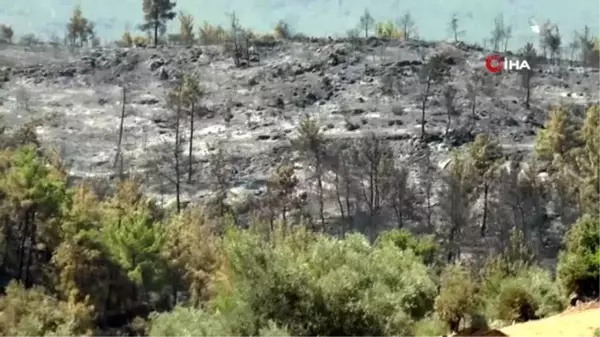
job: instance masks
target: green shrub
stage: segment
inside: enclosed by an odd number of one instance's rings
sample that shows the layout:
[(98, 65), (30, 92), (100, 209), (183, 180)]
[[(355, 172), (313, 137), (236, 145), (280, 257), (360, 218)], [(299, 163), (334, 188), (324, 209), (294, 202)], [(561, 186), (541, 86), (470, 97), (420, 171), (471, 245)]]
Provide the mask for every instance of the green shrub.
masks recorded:
[[(342, 240), (310, 233), (304, 230), (295, 231), (285, 236), (273, 236), (271, 242), (266, 242), (258, 235), (249, 231), (231, 229), (227, 232), (224, 243), (231, 292), (218, 297), (212, 304), (225, 316), (237, 309), (243, 313), (244, 320), (252, 320), (250, 316), (262, 326), (267, 326), (269, 321), (286, 328), (292, 335), (411, 335), (414, 321), (422, 318), (432, 310), (437, 287), (429, 276), (427, 268), (411, 250), (402, 251), (389, 242), (372, 246), (364, 236), (353, 234)], [(246, 334), (258, 334), (257, 330), (244, 332)]]
[(536, 300), (525, 284), (521, 283), (521, 280), (515, 279), (509, 279), (501, 286), (497, 301), (497, 317), (502, 320), (509, 321), (515, 321), (520, 322), (527, 321), (534, 318), (537, 307)]
[(277, 324), (272, 321), (269, 321), (266, 327), (261, 328), (259, 331), (259, 335), (263, 337), (281, 337), (290, 336), (289, 332), (286, 329), (278, 327)]
[(148, 336), (219, 336), (234, 335), (235, 333), (231, 330), (225, 317), (218, 314), (210, 314), (203, 311), (189, 308), (179, 307), (175, 307), (172, 311), (158, 314), (153, 314), (150, 319)]
[[(515, 271), (517, 275), (508, 275), (500, 269), (496, 269), (489, 266), (481, 283), (481, 290), (480, 294), (484, 304), (486, 316), (495, 319), (507, 320), (506, 307), (511, 305), (505, 301), (510, 300), (501, 296), (509, 296), (507, 293), (513, 292), (526, 293), (525, 297), (530, 298), (531, 304), (534, 311), (533, 317), (543, 318), (562, 311), (565, 304), (564, 297), (559, 288), (557, 283), (553, 281), (550, 272), (541, 268), (536, 266), (528, 267), (524, 267), (519, 271)], [(517, 286), (520, 290), (511, 289)]]
[(440, 336), (448, 334), (448, 328), (445, 322), (444, 322), (435, 314), (426, 317), (418, 321), (414, 324), (413, 331), (413, 335), (418, 336)]
[(571, 293), (573, 292), (580, 296), (589, 297), (597, 297), (599, 293), (600, 273), (599, 267), (600, 263), (600, 252), (599, 248), (600, 234), (600, 222), (598, 218), (586, 215), (578, 220), (565, 236), (565, 249), (560, 253), (557, 271), (559, 279), (567, 292)]
[(477, 286), (470, 272), (464, 267), (460, 265), (453, 265), (448, 267), (443, 271), (441, 279), (441, 288), (440, 293), (436, 299), (435, 304), (436, 311), (441, 320), (445, 322), (452, 331), (457, 331), (461, 322), (464, 318), (475, 313), (478, 306), (477, 294)]
[[(528, 250), (521, 231), (512, 230), (509, 244), (503, 253), (487, 262), (483, 268), (480, 293), (484, 304), (486, 316), (495, 320), (500, 319), (515, 319), (512, 314), (506, 314), (512, 310), (506, 308), (516, 304), (507, 303), (512, 299), (501, 297), (511, 292), (517, 292), (523, 297), (529, 298), (534, 312), (531, 316), (540, 317), (545, 317), (561, 311), (564, 307), (563, 295), (557, 284), (553, 279), (550, 272), (535, 265), (532, 254)], [(519, 289), (512, 289), (518, 286)]]
[(597, 328), (594, 332), (593, 337), (600, 337), (600, 328)]
[(378, 243), (392, 243), (401, 250), (411, 249), (417, 256), (421, 257), (425, 264), (429, 265), (434, 263), (439, 252), (439, 248), (431, 235), (425, 236), (417, 237), (408, 230), (406, 229), (395, 229), (383, 233), (378, 239)]
[(60, 301), (48, 295), (42, 288), (34, 287), (30, 289), (26, 289), (19, 283), (12, 281), (7, 287), (5, 296), (0, 297), (0, 335), (7, 336), (43, 336), (54, 335), (59, 336), (92, 335), (93, 329), (93, 308), (73, 301)]

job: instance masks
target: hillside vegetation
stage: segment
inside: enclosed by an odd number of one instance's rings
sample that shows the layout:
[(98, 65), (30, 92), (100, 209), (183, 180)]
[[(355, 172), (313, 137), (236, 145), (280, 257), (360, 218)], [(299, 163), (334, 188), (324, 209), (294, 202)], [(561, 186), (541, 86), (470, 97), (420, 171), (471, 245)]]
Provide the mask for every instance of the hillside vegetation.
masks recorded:
[[(510, 238), (504, 251), (486, 260), (460, 262), (455, 258), (458, 248), (449, 241), (442, 245), (432, 237), (414, 236), (402, 228), (384, 232), (373, 243), (357, 232), (334, 237), (310, 229), (309, 219), (286, 217), (285, 212), (295, 209), (292, 203), (284, 205), (297, 178), (283, 167), (273, 178), (270, 193), (274, 202), (253, 210), (253, 221), (248, 222), (231, 210), (206, 212), (206, 206), (190, 206), (180, 212), (160, 209), (152, 200), (143, 196), (134, 180), (123, 180), (113, 195), (100, 197), (88, 183), (69, 187), (59, 158), (36, 145), (35, 137), (28, 131), (4, 136), (0, 165), (3, 246), (2, 273), (7, 286), (0, 300), (0, 332), (4, 335), (56, 335), (107, 334), (113, 329), (152, 336), (177, 335), (435, 335), (470, 326), (484, 326), (489, 322), (518, 322), (547, 317), (564, 309), (572, 292), (582, 299), (598, 297), (598, 164), (599, 108), (591, 105), (583, 125), (572, 124), (565, 109), (554, 113), (536, 143), (537, 160), (552, 174), (543, 182), (531, 174), (528, 179), (551, 195), (564, 182), (569, 182), (561, 194), (563, 201), (576, 204), (580, 219), (568, 225), (555, 279), (550, 272), (537, 265), (530, 250), (531, 227), (509, 226)], [(454, 193), (448, 202), (467, 202), (462, 191), (473, 178), (466, 178), (491, 158), (492, 145), (479, 138), (464, 151), (455, 153), (445, 185), (445, 193)], [(464, 223), (457, 211), (465, 209), (456, 203), (447, 217), (451, 236)], [(262, 212), (279, 214), (270, 221), (261, 220)], [(532, 193), (532, 185), (519, 185), (522, 193)]]

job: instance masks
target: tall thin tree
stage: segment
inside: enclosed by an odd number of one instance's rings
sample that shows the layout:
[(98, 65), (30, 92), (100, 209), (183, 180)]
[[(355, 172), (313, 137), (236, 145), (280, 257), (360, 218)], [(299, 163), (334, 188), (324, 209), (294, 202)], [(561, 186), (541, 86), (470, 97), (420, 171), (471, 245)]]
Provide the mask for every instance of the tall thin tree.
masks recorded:
[(144, 23), (140, 25), (140, 29), (149, 33), (149, 34), (153, 34), (154, 42), (154, 46), (158, 45), (159, 32), (162, 33), (166, 30), (166, 25), (167, 21), (174, 19), (176, 15), (174, 10), (176, 3), (169, 0), (143, 0)]

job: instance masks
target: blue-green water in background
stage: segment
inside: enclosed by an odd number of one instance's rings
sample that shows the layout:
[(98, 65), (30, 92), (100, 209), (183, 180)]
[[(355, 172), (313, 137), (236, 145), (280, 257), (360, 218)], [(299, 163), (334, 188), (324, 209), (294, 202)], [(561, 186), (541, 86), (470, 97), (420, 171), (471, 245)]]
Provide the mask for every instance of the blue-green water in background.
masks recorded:
[[(461, 21), (461, 28), (465, 30), (464, 40), (480, 43), (490, 35), (495, 17), (502, 14), (506, 23), (512, 25), (514, 38), (509, 42), (509, 49), (515, 49), (530, 41), (538, 41), (529, 26), (528, 19), (532, 17), (539, 23), (549, 20), (559, 25), (564, 41), (570, 41), (574, 30), (581, 30), (585, 24), (589, 25), (594, 35), (598, 35), (600, 19), (600, 0), (498, 0), (494, 1), (474, 0), (379, 0), (375, 1), (359, 0), (177, 0), (177, 8), (193, 15), (198, 22), (206, 21), (222, 24), (228, 22), (225, 13), (235, 10), (244, 26), (261, 31), (270, 31), (279, 19), (285, 20), (297, 31), (310, 35), (344, 35), (347, 30), (354, 28), (364, 9), (368, 8), (376, 20), (396, 19), (406, 11), (410, 11), (415, 21), (419, 36), (428, 40), (449, 39), (448, 22), (453, 13), (457, 13)], [(81, 4), (85, 16), (95, 22), (100, 36), (107, 39), (117, 39), (126, 28), (133, 29), (142, 21), (141, 0), (0, 0), (0, 23), (12, 25), (17, 36), (32, 32), (44, 38), (54, 34), (63, 36), (65, 25), (75, 4)], [(177, 29), (178, 21), (172, 21), (168, 30), (173, 31)]]

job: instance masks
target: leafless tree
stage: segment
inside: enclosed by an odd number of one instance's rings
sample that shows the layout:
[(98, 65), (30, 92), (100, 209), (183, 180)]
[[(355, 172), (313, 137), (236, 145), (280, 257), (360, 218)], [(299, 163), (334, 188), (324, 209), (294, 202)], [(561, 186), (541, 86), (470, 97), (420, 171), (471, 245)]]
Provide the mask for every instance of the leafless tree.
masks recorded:
[(472, 186), (466, 173), (465, 163), (461, 156), (455, 155), (452, 159), (450, 172), (442, 176), (442, 188), (439, 195), (440, 205), (440, 211), (447, 227), (447, 238), (448, 250), (447, 261), (452, 262), (456, 259), (460, 259), (460, 239), (464, 230), (472, 220), (471, 210), (474, 200), (472, 196)]
[(435, 54), (423, 66), (420, 75), (420, 79), (424, 86), (424, 91), (421, 96), (421, 139), (423, 140), (426, 135), (425, 129), (426, 117), (426, 106), (431, 90), (432, 86), (442, 80), (446, 75), (448, 69), (442, 54)]
[(427, 231), (430, 233), (434, 231), (433, 215), (435, 206), (434, 201), (434, 196), (435, 192), (434, 187), (434, 183), (439, 179), (437, 169), (431, 158), (431, 151), (428, 146), (424, 145), (422, 152), (418, 161), (417, 161), (419, 169), (419, 186), (422, 194), (424, 218)]
[(547, 221), (545, 208), (547, 201), (547, 189), (537, 176), (537, 172), (531, 167), (523, 167), (517, 163), (511, 163), (512, 168), (501, 171), (497, 180), (498, 184), (498, 195), (492, 208), (494, 213), (493, 217), (500, 233), (500, 242), (505, 246), (509, 238), (510, 230), (514, 228), (520, 230), (523, 234), (526, 242), (533, 242), (532, 233), (537, 232), (538, 239), (543, 241), (545, 234)]
[(228, 192), (231, 186), (232, 178), (232, 170), (228, 156), (226, 152), (220, 144), (219, 144), (216, 151), (210, 156), (209, 164), (212, 189), (214, 192), (212, 201), (215, 205), (217, 209), (218, 215), (221, 218), (227, 214), (229, 210), (229, 208), (226, 202), (228, 197)]
[(504, 44), (503, 51), (505, 54), (508, 50), (508, 47), (510, 39), (513, 37), (512, 32), (512, 26), (507, 26), (505, 27), (504, 38)]
[(364, 12), (360, 19), (359, 24), (360, 30), (364, 31), (365, 37), (366, 38), (367, 38), (370, 30), (372, 30), (375, 23), (375, 21), (368, 10), (368, 9), (365, 8)]
[(594, 49), (595, 39), (590, 30), (589, 26), (586, 25), (581, 33), (576, 33), (579, 41), (579, 45), (581, 60), (582, 64), (586, 66), (591, 66), (595, 67), (598, 66), (600, 56), (598, 51)]
[(419, 201), (417, 192), (411, 183), (409, 177), (409, 170), (405, 167), (400, 167), (392, 170), (390, 178), (391, 200), (391, 205), (394, 211), (398, 228), (403, 228), (407, 221), (416, 220), (418, 219), (418, 203)]
[(187, 179), (188, 183), (192, 183), (193, 167), (194, 160), (193, 155), (193, 145), (195, 126), (195, 119), (200, 115), (198, 107), (198, 104), (204, 93), (202, 88), (200, 86), (198, 80), (195, 75), (186, 74), (183, 79), (181, 98), (182, 100), (182, 104), (187, 111), (187, 114), (189, 118), (189, 127), (188, 152), (188, 166)]
[(410, 40), (413, 35), (415, 31), (415, 23), (410, 12), (406, 12), (397, 22), (397, 24), (400, 28), (403, 36), (406, 41)]
[(240, 36), (242, 28), (240, 26), (238, 18), (235, 12), (228, 14), (230, 25), (230, 30), (229, 34), (231, 46), (234, 62), (236, 67), (241, 67), (242, 49), (241, 44), (242, 42)]
[(532, 78), (534, 74), (533, 68), (536, 57), (535, 51), (531, 43), (527, 43), (524, 47), (522, 51), (522, 55), (526, 61), (527, 60), (529, 65), (531, 69), (520, 69), (521, 79), (521, 83), (526, 92), (525, 103), (526, 108), (528, 109), (530, 108), (531, 90), (531, 84)]
[(465, 31), (459, 29), (459, 21), (458, 14), (454, 13), (451, 18), (450, 22), (449, 23), (449, 29), (451, 32), (453, 36), (454, 40), (454, 42), (458, 42), (459, 41), (459, 37), (461, 37), (464, 35)]
[(568, 45), (568, 46), (570, 53), (569, 62), (571, 66), (573, 66), (576, 58), (576, 54), (577, 52), (580, 48), (580, 41), (578, 36), (575, 32), (573, 39)]
[(359, 187), (359, 197), (367, 209), (369, 217), (369, 232), (371, 239), (374, 239), (375, 227), (375, 219), (388, 199), (389, 187), (389, 177), (394, 165), (393, 158), (393, 154), (390, 147), (373, 133), (369, 133), (360, 139), (356, 145), (354, 156), (354, 160), (357, 170), (357, 179)]
[(334, 175), (334, 185), (336, 198), (342, 221), (342, 236), (345, 235), (346, 228), (344, 228), (344, 221), (348, 224), (352, 223), (354, 208), (351, 199), (354, 191), (353, 184), (356, 180), (352, 176), (352, 164), (351, 160), (352, 152), (350, 145), (342, 141), (337, 141), (330, 144), (327, 151), (327, 160), (326, 160)]
[(476, 109), (478, 98), (483, 95), (490, 97), (494, 96), (495, 89), (494, 84), (490, 76), (482, 72), (476, 71), (469, 76), (466, 86), (467, 95), (471, 108), (471, 117), (473, 124), (476, 119)]
[(506, 28), (503, 17), (504, 16), (500, 15), (495, 18), (494, 23), (494, 27), (491, 33), (490, 41), (492, 46), (493, 51), (500, 51), (501, 45), (506, 37)]
[(124, 85), (122, 88), (122, 99), (119, 129), (117, 146), (117, 150), (113, 166), (114, 169), (119, 164), (119, 176), (121, 180), (123, 177), (123, 168), (122, 147), (122, 143), (124, 128), (124, 122), (126, 111), (126, 88)]
[(459, 111), (456, 108), (455, 102), (457, 97), (457, 93), (458, 91), (456, 87), (452, 85), (446, 85), (443, 92), (444, 103), (445, 109), (446, 107), (447, 119), (446, 134), (449, 133), (452, 117), (459, 115)]
[(562, 41), (558, 26), (554, 24), (545, 31), (543, 36), (544, 40), (544, 44), (547, 48), (550, 54), (550, 59), (553, 64), (557, 61), (557, 57), (559, 57)]

